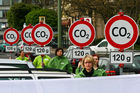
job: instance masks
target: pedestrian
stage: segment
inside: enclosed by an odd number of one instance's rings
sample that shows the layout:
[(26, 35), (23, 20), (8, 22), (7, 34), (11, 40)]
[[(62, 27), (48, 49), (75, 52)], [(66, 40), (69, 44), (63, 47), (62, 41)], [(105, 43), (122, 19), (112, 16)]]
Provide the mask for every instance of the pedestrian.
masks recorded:
[(48, 63), (49, 68), (57, 69), (67, 71), (68, 73), (72, 73), (72, 67), (68, 59), (64, 56), (63, 57), (64, 50), (61, 48), (57, 48), (55, 52), (55, 57), (54, 57), (50, 60), (49, 65)]
[(94, 70), (95, 61), (94, 60), (92, 55), (87, 55), (82, 59), (82, 63), (83, 69), (82, 68), (81, 72), (78, 72), (80, 73), (76, 75), (75, 78), (85, 77), (89, 77), (102, 76), (106, 76), (102, 70), (98, 69)]
[(95, 70), (99, 68), (99, 55), (95, 54), (93, 56), (94, 62), (95, 60), (94, 68)]
[(94, 67), (93, 65), (94, 70), (101, 70), (102, 71), (104, 76), (107, 75), (104, 69), (100, 67), (99, 66), (99, 57), (100, 59), (99, 55), (95, 54), (94, 53), (93, 57), (95, 64), (94, 62)]
[(22, 49), (20, 52), (20, 56), (16, 58), (16, 60), (29, 61), (30, 58), (29, 57), (25, 57), (24, 51)]
[(43, 67), (44, 69), (48, 68), (48, 64), (51, 58), (52, 57), (50, 57), (47, 55), (38, 55), (40, 56), (36, 56), (33, 62), (33, 64), (35, 67), (36, 68), (42, 69)]

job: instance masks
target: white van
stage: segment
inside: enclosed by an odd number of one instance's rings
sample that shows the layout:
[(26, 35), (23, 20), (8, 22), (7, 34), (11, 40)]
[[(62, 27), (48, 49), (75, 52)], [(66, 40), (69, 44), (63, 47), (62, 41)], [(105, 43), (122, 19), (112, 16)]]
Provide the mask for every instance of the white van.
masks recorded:
[(35, 80), (50, 79), (55, 79), (70, 78), (74, 78), (74, 74), (70, 74), (66, 72), (58, 70), (52, 69), (35, 69), (32, 63), (33, 62), (28, 62), (12, 59), (0, 59), (0, 81), (3, 80)]
[(105, 39), (102, 40), (102, 41), (95, 46), (90, 46), (91, 50), (95, 52), (97, 54), (108, 54), (112, 51), (118, 51), (118, 48), (116, 48), (109, 44), (107, 40)]

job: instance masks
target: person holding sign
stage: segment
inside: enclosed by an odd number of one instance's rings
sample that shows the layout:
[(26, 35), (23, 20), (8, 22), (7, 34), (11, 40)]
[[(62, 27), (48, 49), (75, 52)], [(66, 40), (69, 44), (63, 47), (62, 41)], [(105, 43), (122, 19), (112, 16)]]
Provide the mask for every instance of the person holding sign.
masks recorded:
[(40, 55), (36, 57), (35, 58), (33, 62), (33, 65), (37, 68), (48, 68), (48, 64), (51, 58), (52, 57), (50, 57), (46, 55)]
[(82, 62), (83, 68), (81, 72), (75, 76), (75, 78), (86, 77), (91, 77), (102, 76), (106, 76), (106, 74), (104, 74), (104, 73), (101, 69), (97, 69), (95, 70), (94, 68), (95, 62), (92, 55), (87, 55), (83, 58)]
[(30, 58), (29, 57), (25, 57), (24, 51), (22, 49), (20, 52), (20, 56), (16, 58), (16, 60), (27, 61), (29, 61)]
[(99, 67), (99, 57), (100, 59), (99, 55), (95, 54), (93, 55), (92, 55), (95, 63), (93, 67), (95, 69), (93, 70), (98, 70), (98, 69), (102, 71), (105, 77), (107, 75), (104, 69), (102, 68), (104, 67)]
[(63, 55), (64, 52), (62, 48), (58, 48), (57, 50), (56, 48), (55, 54), (56, 56), (51, 59), (48, 65), (50, 69), (51, 68), (58, 69), (66, 71), (70, 73), (72, 73), (72, 67), (68, 59), (64, 56)]

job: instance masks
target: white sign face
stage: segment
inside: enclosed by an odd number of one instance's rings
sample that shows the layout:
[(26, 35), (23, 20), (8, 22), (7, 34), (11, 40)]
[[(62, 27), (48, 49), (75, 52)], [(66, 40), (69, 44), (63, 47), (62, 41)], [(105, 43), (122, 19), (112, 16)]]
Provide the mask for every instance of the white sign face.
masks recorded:
[(35, 46), (24, 46), (24, 52), (27, 53), (35, 53)]
[(91, 18), (84, 18), (84, 21), (86, 21), (92, 24), (92, 22)]
[(72, 33), (74, 40), (78, 42), (79, 43), (84, 43), (88, 41), (89, 41), (89, 40), (91, 37), (91, 30), (87, 25), (83, 24), (80, 24), (74, 27), (76, 28), (73, 29), (73, 33)]
[(6, 46), (6, 52), (16, 52), (17, 50), (17, 46)]
[(132, 65), (133, 61), (133, 53), (131, 52), (111, 52), (110, 55), (110, 59), (111, 63), (119, 63), (117, 64), (121, 63), (125, 63), (123, 64), (127, 63), (131, 63)]
[(13, 31), (8, 31), (6, 34), (6, 40), (10, 42), (15, 42), (17, 39), (17, 33)]
[(73, 53), (71, 54), (73, 54), (73, 58), (82, 58), (89, 54), (90, 54), (90, 50), (88, 49), (73, 49)]
[(38, 55), (43, 55), (50, 54), (50, 47), (36, 47), (35, 50), (35, 54)]
[(43, 27), (38, 27), (35, 31), (34, 35), (37, 41), (39, 42), (43, 42), (47, 41), (50, 37), (50, 33), (48, 29), (47, 28), (42, 26)]
[(33, 42), (31, 35), (32, 29), (33, 28), (30, 28), (26, 30), (23, 35), (24, 39), (29, 42)]
[(133, 34), (133, 30), (134, 30), (132, 26), (128, 21), (122, 20), (117, 20), (119, 21), (115, 21), (111, 26), (110, 29), (109, 33), (110, 31), (110, 36), (113, 41), (118, 44), (125, 44), (129, 42), (132, 38), (134, 33)]

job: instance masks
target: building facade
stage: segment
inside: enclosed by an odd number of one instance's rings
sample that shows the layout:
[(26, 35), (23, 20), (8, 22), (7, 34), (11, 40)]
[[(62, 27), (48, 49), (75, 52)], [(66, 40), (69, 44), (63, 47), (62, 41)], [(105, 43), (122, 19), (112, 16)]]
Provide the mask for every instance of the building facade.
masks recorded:
[(10, 8), (10, 6), (14, 5), (13, 4), (22, 2), (22, 0), (0, 0), (0, 30), (4, 29), (4, 28), (8, 27), (8, 21), (6, 17), (7, 15), (7, 13)]

